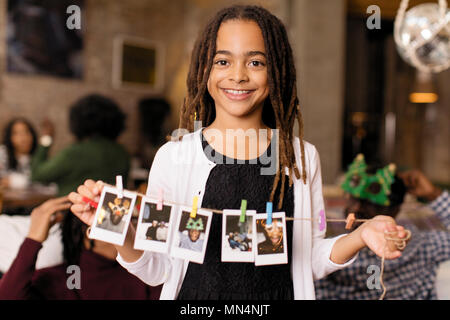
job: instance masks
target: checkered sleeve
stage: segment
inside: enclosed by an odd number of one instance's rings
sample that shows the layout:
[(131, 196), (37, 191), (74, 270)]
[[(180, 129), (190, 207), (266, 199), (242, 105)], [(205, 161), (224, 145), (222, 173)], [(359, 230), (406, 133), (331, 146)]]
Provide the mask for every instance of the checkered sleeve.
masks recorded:
[(439, 197), (429, 204), (429, 205), (433, 210), (435, 212), (437, 216), (445, 226), (446, 228), (450, 230), (450, 201), (449, 194), (448, 190), (444, 190)]
[(426, 254), (427, 260), (433, 260), (437, 265), (445, 261), (450, 260), (450, 233), (447, 231), (432, 231), (427, 233), (428, 242), (426, 246), (424, 246), (424, 250), (426, 250)]

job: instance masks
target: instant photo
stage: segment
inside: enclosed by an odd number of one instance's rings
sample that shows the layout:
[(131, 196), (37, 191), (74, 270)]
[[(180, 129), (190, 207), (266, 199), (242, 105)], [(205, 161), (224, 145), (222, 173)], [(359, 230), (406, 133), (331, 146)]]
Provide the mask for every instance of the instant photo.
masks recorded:
[(124, 190), (122, 199), (118, 197), (118, 189), (110, 187), (104, 187), (101, 196), (89, 236), (91, 239), (95, 239), (119, 245), (123, 245), (131, 218), (135, 204), (137, 195), (134, 193)]
[(222, 233), (222, 245), (221, 260), (224, 262), (254, 262), (255, 258), (256, 239), (253, 225), (253, 221), (256, 211), (250, 210), (246, 210), (245, 222), (240, 222), (241, 210), (224, 210), (223, 214)]
[(134, 246), (135, 249), (152, 251), (166, 253), (169, 251), (170, 240), (170, 236), (172, 233), (172, 217), (174, 216), (172, 213), (174, 206), (163, 205), (161, 210), (157, 210), (157, 200), (151, 199), (143, 196), (141, 204), (136, 234)]
[(208, 237), (212, 218), (212, 212), (200, 209), (197, 210), (197, 213), (195, 218), (190, 217), (191, 208), (187, 207), (180, 207), (176, 226), (174, 230), (173, 241), (171, 248), (171, 254), (173, 257), (180, 258), (201, 264), (203, 263), (206, 250)]
[(284, 264), (288, 262), (287, 252), (286, 225), (285, 216), (285, 212), (276, 212), (272, 214), (272, 224), (268, 225), (267, 222), (267, 213), (255, 215), (253, 227), (256, 233), (256, 240), (257, 244), (255, 260), (255, 265), (258, 266), (263, 265)]

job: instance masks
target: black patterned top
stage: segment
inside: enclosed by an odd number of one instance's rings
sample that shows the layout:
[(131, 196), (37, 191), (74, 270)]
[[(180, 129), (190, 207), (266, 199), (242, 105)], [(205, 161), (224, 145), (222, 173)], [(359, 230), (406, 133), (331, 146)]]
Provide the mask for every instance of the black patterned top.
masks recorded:
[[(205, 257), (203, 264), (190, 263), (177, 299), (184, 300), (228, 300), (232, 299), (255, 300), (292, 300), (294, 296), (291, 273), (292, 223), (286, 223), (288, 254), (288, 263), (284, 264), (264, 266), (256, 266), (252, 263), (240, 262), (221, 262), (221, 254), (222, 214), (213, 214), (213, 217)], [(265, 160), (261, 161), (262, 157), (270, 158), (271, 152), (271, 144), (265, 153), (255, 161), (247, 160), (236, 163), (237, 161), (215, 152), (202, 135), (202, 144), (206, 155), (217, 164), (211, 171), (206, 184), (205, 192), (202, 203), (202, 208), (227, 209), (240, 209), (241, 199), (247, 199), (247, 210), (255, 210), (259, 213), (264, 213), (273, 185), (274, 175), (261, 175), (261, 168), (270, 165)], [(274, 205), (274, 211), (284, 211), (287, 216), (293, 217), (294, 203), (293, 186), (289, 188), (289, 179), (286, 179), (285, 192), (282, 210), (276, 210), (277, 201)], [(279, 196), (280, 185), (275, 195), (275, 201)], [(218, 158), (224, 160), (219, 162)]]

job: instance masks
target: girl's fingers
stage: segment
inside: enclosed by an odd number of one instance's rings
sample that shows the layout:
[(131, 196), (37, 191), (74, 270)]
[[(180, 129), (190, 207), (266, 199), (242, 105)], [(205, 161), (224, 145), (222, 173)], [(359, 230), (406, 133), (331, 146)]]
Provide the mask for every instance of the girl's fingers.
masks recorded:
[(104, 186), (104, 182), (100, 180), (98, 180), (95, 184), (95, 186), (94, 191), (97, 192), (97, 195), (100, 195), (102, 191)]
[(70, 208), (71, 210), (75, 215), (79, 216), (84, 213), (88, 211), (87, 209), (86, 211), (86, 205), (84, 204), (73, 204)]
[(78, 187), (77, 192), (82, 196), (92, 199), (94, 199), (95, 195), (92, 193), (90, 188), (85, 185), (82, 185)]
[(78, 204), (83, 202), (82, 200), (82, 196), (75, 192), (71, 192), (68, 196), (69, 200), (74, 204)]
[(102, 186), (101, 184), (97, 184), (94, 180), (89, 179), (85, 181), (84, 186), (86, 186), (92, 193), (94, 197), (100, 195)]

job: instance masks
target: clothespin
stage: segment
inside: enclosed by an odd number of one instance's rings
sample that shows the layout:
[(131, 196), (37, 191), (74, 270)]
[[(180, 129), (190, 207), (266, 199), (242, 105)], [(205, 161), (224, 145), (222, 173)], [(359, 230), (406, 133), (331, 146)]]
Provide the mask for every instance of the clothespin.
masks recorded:
[(99, 207), (98, 206), (98, 203), (88, 198), (83, 196), (82, 199), (82, 201), (86, 203), (95, 208)]
[(191, 218), (195, 218), (197, 213), (198, 200), (198, 196), (194, 196), (193, 200), (192, 209), (190, 215)]
[(321, 231), (325, 230), (326, 225), (326, 221), (325, 212), (324, 210), (321, 210), (319, 214), (319, 230)]
[(241, 201), (241, 210), (240, 221), (238, 222), (243, 223), (245, 222), (246, 211), (247, 205), (247, 200), (243, 199)]
[(272, 214), (273, 206), (272, 202), (267, 202), (266, 205), (267, 221), (267, 225), (271, 225), (272, 223)]
[(161, 211), (163, 208), (163, 189), (159, 189), (158, 192), (158, 198), (157, 207), (156, 207), (158, 211)]
[(118, 175), (117, 177), (116, 175), (116, 187), (118, 190), (118, 195), (117, 195), (119, 199), (122, 199), (123, 197), (123, 187), (122, 176)]
[(355, 214), (353, 213), (349, 213), (346, 219), (346, 224), (345, 229), (351, 229), (353, 224), (356, 219), (355, 218)]

